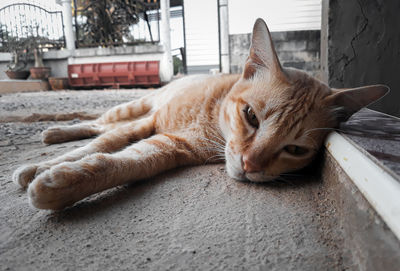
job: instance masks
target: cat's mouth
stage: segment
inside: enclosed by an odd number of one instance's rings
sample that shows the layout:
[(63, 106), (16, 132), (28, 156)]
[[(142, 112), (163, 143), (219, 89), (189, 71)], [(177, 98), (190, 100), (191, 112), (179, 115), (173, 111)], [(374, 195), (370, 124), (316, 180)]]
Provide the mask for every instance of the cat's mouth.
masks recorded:
[(247, 172), (246, 173), (242, 166), (234, 166), (234, 164), (227, 161), (226, 166), (227, 172), (230, 177), (238, 181), (262, 182), (266, 182), (271, 181), (277, 178), (279, 177), (277, 176), (271, 176), (262, 171), (258, 172), (250, 172), (252, 173)]
[(246, 176), (244, 171), (241, 168), (235, 167), (231, 164), (230, 163), (226, 163), (226, 167), (228, 175), (232, 178), (238, 181), (244, 181), (248, 180)]
[(242, 155), (238, 154), (234, 154), (230, 149), (226, 149), (226, 167), (228, 175), (232, 178), (239, 181), (263, 182), (272, 181), (280, 176), (274, 176), (268, 175), (265, 171), (251, 172), (247, 172), (244, 170), (244, 166), (243, 162)]

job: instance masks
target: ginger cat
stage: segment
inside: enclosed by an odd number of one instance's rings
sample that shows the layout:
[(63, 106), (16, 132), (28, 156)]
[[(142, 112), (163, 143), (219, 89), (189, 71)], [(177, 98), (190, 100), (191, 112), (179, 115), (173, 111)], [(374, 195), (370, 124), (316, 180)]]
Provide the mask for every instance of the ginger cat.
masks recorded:
[(97, 136), (90, 144), (49, 161), (20, 167), (13, 173), (13, 180), (22, 187), (27, 187), (31, 205), (41, 209), (62, 209), (92, 194), (137, 180), (148, 178), (167, 170), (181, 166), (198, 165), (225, 161), (228, 175), (234, 179), (258, 182), (272, 180), (281, 174), (302, 168), (310, 163), (322, 144), (328, 129), (337, 126), (339, 121), (346, 120), (350, 115), (384, 95), (388, 90), (386, 86), (378, 85), (353, 89), (333, 90), (323, 83), (298, 70), (282, 68), (277, 57), (267, 26), (263, 20), (258, 19), (254, 26), (250, 53), (242, 75), (190, 76), (174, 81), (142, 98), (113, 108), (94, 121), (68, 126), (50, 128), (43, 132), (43, 142), (50, 144)]

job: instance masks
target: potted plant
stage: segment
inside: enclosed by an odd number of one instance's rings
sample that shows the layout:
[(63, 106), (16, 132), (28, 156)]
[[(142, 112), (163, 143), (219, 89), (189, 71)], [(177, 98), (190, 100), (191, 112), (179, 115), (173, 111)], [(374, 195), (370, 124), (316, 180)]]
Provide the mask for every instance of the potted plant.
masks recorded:
[(8, 69), (6, 72), (5, 70), (5, 72), (10, 79), (26, 79), (30, 76), (30, 71), (26, 70), (25, 68), (27, 64), (26, 58), (26, 54), (18, 50), (14, 50), (12, 53), (12, 57), (11, 62), (7, 65)]
[(31, 78), (34, 79), (39, 79), (43, 80), (47, 79), (50, 75), (51, 72), (51, 68), (49, 67), (45, 67), (43, 63), (42, 52), (39, 46), (35, 48), (33, 48), (33, 53), (35, 61), (34, 67), (30, 68)]
[(25, 69), (27, 65), (28, 59), (28, 54), (26, 48), (26, 39), (18, 39), (9, 35), (9, 34), (1, 28), (2, 34), (1, 32), (3, 38), (2, 43), (4, 49), (12, 54), (11, 60), (7, 67), (9, 68), (5, 72), (10, 79), (25, 79), (29, 77), (30, 72)]
[[(31, 28), (31, 35), (27, 37), (27, 47), (30, 54), (31, 55), (33, 55), (34, 59), (34, 67), (30, 68), (31, 78), (34, 79), (39, 79), (43, 80), (47, 79), (50, 75), (51, 69), (50, 67), (45, 67), (43, 61), (43, 52), (42, 48), (44, 44), (49, 41), (45, 38), (40, 36), (37, 36), (33, 35), (34, 31), (33, 32)], [(39, 33), (38, 29), (36, 29), (36, 33)]]

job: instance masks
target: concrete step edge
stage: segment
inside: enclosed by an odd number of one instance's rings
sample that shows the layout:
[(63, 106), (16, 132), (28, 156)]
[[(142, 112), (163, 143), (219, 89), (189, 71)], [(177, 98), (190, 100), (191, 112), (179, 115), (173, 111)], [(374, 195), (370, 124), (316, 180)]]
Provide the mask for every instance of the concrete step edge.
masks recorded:
[(336, 132), (331, 132), (328, 136), (325, 142), (325, 146), (330, 153), (350, 178), (363, 195), (387, 225), (397, 237), (400, 241), (400, 182), (398, 176), (388, 169), (382, 164), (368, 154), (360, 147), (343, 135)]

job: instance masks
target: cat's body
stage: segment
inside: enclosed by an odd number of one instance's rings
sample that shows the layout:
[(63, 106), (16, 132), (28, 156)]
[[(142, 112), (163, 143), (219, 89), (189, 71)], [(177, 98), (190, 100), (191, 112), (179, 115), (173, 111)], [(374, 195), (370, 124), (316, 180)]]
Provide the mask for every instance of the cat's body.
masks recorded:
[(339, 116), (345, 118), (386, 93), (387, 87), (375, 86), (351, 90), (333, 91), (328, 86), (300, 71), (292, 69), (282, 69), (276, 56), (267, 27), (262, 20), (257, 20), (253, 32), (253, 40), (249, 58), (242, 75), (190, 76), (173, 82), (138, 100), (114, 107), (95, 121), (63, 127), (53, 127), (43, 132), (43, 141), (49, 144), (97, 136), (92, 142), (83, 147), (47, 162), (21, 167), (13, 175), (14, 181), (23, 187), (27, 187), (32, 206), (45, 209), (60, 209), (94, 193), (140, 179), (148, 178), (166, 170), (181, 166), (226, 161), (227, 171), (231, 177), (239, 180), (264, 181), (274, 179), (283, 173), (304, 167), (311, 161), (320, 147), (328, 129), (337, 125)]

